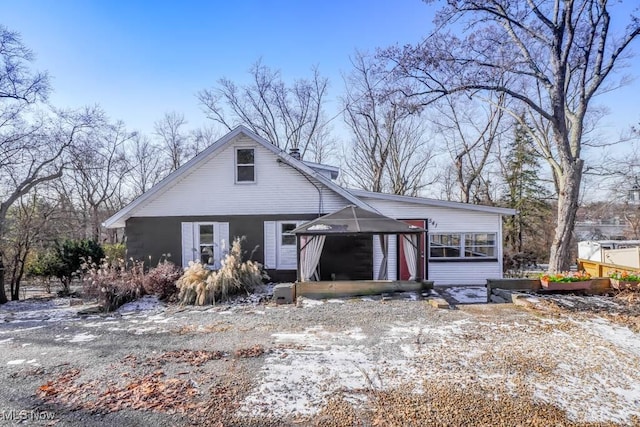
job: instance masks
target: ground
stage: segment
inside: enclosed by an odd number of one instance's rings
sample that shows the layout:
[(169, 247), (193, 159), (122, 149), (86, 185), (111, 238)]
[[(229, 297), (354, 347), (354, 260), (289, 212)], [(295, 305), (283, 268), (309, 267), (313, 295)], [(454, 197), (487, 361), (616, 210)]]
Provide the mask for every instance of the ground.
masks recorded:
[(468, 304), (485, 300), (485, 288), (439, 289), (447, 301), (464, 303), (447, 310), (434, 308), (419, 296), (411, 293), (382, 298), (362, 298), (315, 301), (302, 299), (295, 305), (278, 306), (254, 297), (228, 305), (200, 308), (164, 305), (149, 297), (111, 314), (77, 314), (92, 307), (60, 298), (7, 303), (0, 310), (0, 425), (10, 424), (20, 417), (28, 425), (94, 425), (133, 426), (215, 425), (226, 426), (299, 425), (505, 425), (640, 425), (640, 336), (627, 305), (612, 297), (540, 296), (529, 298), (527, 307), (505, 304)]

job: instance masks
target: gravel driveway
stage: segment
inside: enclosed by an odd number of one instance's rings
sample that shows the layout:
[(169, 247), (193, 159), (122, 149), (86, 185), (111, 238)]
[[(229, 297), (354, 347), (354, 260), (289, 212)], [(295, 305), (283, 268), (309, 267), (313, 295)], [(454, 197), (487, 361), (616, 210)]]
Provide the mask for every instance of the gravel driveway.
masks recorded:
[(27, 425), (111, 425), (116, 426), (157, 425), (471, 425), (640, 425), (640, 335), (600, 317), (509, 305), (469, 304), (450, 310), (437, 309), (409, 294), (389, 300), (361, 299), (318, 301), (302, 300), (298, 305), (242, 304), (204, 308), (165, 306), (150, 298), (110, 315), (77, 315), (88, 306), (70, 306), (66, 299), (10, 303), (0, 307), (0, 423), (11, 425), (19, 417)]

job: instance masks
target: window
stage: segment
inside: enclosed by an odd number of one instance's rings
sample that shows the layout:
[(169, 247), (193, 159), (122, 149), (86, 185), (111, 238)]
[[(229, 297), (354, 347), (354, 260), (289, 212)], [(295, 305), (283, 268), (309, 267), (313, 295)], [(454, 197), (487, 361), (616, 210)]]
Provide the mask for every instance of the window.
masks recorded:
[(199, 227), (199, 247), (200, 261), (206, 265), (210, 265), (214, 263), (214, 224), (200, 224)]
[(495, 251), (496, 243), (495, 234), (491, 233), (467, 233), (465, 236), (465, 257), (495, 257)]
[(430, 249), (430, 258), (454, 258), (458, 259), (465, 258), (496, 258), (496, 233), (450, 233), (448, 234), (431, 234), (429, 243)]
[(461, 251), (461, 243), (460, 234), (435, 234), (430, 236), (430, 257), (443, 257), (447, 258), (454, 257), (460, 257)]
[(281, 223), (281, 246), (294, 245), (296, 244), (296, 238), (294, 234), (291, 234), (291, 231), (297, 227), (297, 223)]
[(250, 183), (255, 182), (255, 162), (254, 164), (255, 156), (254, 149), (250, 148), (238, 148), (236, 151), (236, 183)]

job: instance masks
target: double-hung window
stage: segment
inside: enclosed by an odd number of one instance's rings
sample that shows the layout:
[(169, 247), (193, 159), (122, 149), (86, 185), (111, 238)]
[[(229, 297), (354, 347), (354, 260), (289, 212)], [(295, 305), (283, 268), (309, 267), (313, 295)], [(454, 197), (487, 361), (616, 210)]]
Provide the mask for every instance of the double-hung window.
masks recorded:
[(464, 233), (447, 233), (429, 234), (430, 259), (461, 259), (496, 258), (497, 248), (496, 233), (478, 233), (466, 232)]
[(236, 183), (251, 183), (255, 182), (255, 150), (252, 148), (236, 148), (236, 156), (235, 160), (236, 166)]
[(199, 224), (198, 229), (199, 255), (201, 263), (205, 265), (214, 265), (214, 247), (215, 243), (214, 236), (214, 224)]
[(291, 223), (289, 222), (280, 222), (281, 228), (281, 245), (284, 246), (292, 245), (296, 245), (296, 239), (295, 235), (290, 232), (298, 226), (296, 222)]

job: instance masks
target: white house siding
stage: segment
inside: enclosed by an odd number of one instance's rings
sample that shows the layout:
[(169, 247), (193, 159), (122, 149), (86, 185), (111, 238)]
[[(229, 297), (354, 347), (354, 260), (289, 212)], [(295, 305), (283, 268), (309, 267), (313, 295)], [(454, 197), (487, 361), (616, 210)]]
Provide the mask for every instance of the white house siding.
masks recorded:
[[(216, 215), (237, 215), (240, 211), (252, 214), (311, 213), (330, 213), (343, 207), (350, 202), (312, 178), (313, 185), (292, 167), (277, 161), (278, 157), (272, 152), (248, 138), (240, 136), (198, 167), (184, 174), (178, 181), (148, 202), (136, 208), (132, 216), (146, 217)], [(255, 148), (255, 169), (256, 183), (235, 184), (235, 147)], [(316, 185), (322, 192), (322, 206), (319, 206), (319, 194)]]
[[(429, 232), (436, 233), (459, 232), (492, 232), (497, 234), (498, 248), (497, 258), (496, 262), (486, 261), (467, 262), (459, 261), (430, 261), (427, 267), (429, 280), (433, 280), (436, 285), (484, 285), (487, 278), (502, 278), (502, 219), (500, 214), (444, 207), (436, 207), (425, 205), (363, 197), (363, 201), (373, 207), (386, 216), (399, 219), (430, 219)], [(394, 271), (397, 265), (395, 248), (392, 253), (394, 259), (389, 261), (389, 265), (393, 264)], [(374, 272), (378, 268), (381, 256), (378, 256), (378, 262), (374, 264)], [(377, 248), (374, 244), (374, 254)], [(394, 278), (390, 273), (389, 278)], [(381, 250), (378, 245), (377, 250)]]

